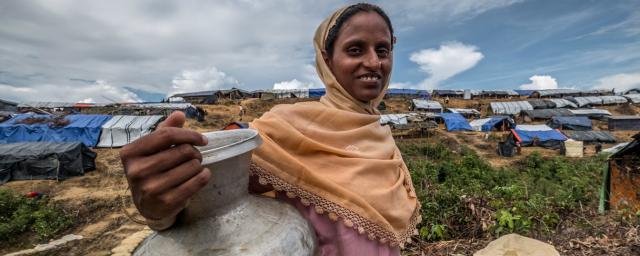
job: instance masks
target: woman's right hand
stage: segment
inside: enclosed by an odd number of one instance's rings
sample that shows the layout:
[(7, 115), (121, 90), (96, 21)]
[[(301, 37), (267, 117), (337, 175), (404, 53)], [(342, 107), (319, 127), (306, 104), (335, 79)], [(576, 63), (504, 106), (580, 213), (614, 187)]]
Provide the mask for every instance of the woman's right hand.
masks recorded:
[(127, 145), (121, 150), (120, 155), (135, 205), (142, 216), (146, 218), (151, 228), (158, 230), (165, 229), (172, 225), (177, 214), (186, 207), (188, 200), (198, 191), (207, 184), (212, 173), (201, 165), (202, 157), (198, 150), (193, 147), (207, 145), (207, 139), (199, 133), (182, 127), (186, 119), (182, 112), (173, 112), (164, 122), (160, 123), (155, 131)]

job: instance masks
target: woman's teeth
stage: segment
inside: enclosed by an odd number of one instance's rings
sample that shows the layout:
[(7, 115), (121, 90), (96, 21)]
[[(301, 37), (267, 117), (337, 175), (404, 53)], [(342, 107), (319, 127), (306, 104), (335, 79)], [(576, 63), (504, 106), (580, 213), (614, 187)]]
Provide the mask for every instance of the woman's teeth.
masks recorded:
[(368, 76), (364, 76), (366, 77), (362, 77), (359, 79), (366, 81), (376, 81), (380, 79), (378, 77)]

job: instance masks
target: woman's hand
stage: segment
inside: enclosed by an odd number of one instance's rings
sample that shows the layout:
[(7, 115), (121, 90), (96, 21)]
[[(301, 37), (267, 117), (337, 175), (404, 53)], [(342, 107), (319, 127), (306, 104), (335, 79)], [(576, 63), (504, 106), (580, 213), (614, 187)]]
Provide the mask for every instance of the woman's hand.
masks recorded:
[(123, 148), (120, 154), (133, 199), (134, 203), (139, 211), (148, 221), (150, 227), (157, 230), (165, 229), (172, 225), (177, 214), (186, 207), (188, 200), (198, 191), (207, 184), (212, 173), (201, 165), (202, 157), (194, 145), (203, 146), (207, 144), (207, 138), (197, 132), (182, 128), (186, 118), (182, 112), (174, 112), (152, 133), (141, 138)]

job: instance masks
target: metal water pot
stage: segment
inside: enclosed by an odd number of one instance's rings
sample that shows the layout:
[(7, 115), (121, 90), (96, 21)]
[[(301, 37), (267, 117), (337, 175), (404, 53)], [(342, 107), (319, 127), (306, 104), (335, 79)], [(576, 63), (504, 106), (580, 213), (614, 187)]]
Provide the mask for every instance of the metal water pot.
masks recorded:
[(309, 255), (313, 255), (316, 246), (314, 232), (307, 220), (302, 217), (294, 207), (276, 200), (248, 193), (249, 172), (252, 150), (261, 144), (262, 140), (255, 130), (243, 129), (205, 133), (209, 140), (209, 144), (198, 148), (203, 156), (203, 164), (212, 171), (212, 179), (204, 188), (193, 196), (189, 204), (178, 218), (174, 226), (164, 231), (156, 232), (143, 241), (133, 255)]

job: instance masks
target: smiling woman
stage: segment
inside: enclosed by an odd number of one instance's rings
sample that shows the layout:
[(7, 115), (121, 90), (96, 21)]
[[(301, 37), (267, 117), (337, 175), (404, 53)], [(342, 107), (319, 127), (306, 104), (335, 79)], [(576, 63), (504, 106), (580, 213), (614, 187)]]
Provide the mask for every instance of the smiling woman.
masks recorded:
[[(390, 128), (379, 124), (379, 113), (376, 108), (380, 102), (388, 85), (393, 62), (393, 31), (388, 17), (379, 7), (368, 4), (356, 4), (338, 10), (321, 24), (316, 31), (314, 39), (317, 71), (326, 88), (326, 94), (318, 101), (276, 106), (249, 125), (259, 132), (264, 142), (252, 155), (250, 190), (254, 193), (262, 193), (271, 190), (276, 190), (276, 198), (292, 205), (307, 219), (314, 228), (320, 255), (400, 255), (400, 250), (416, 231), (415, 226), (420, 221), (419, 206), (409, 172), (391, 135)], [(188, 144), (201, 145), (206, 142), (196, 133), (182, 129), (183, 118), (177, 114), (169, 117), (157, 131), (125, 147), (122, 156), (136, 206), (154, 229), (169, 228), (189, 198), (208, 182), (212, 173), (198, 163), (202, 156)], [(163, 148), (148, 148), (154, 144), (160, 144)]]

